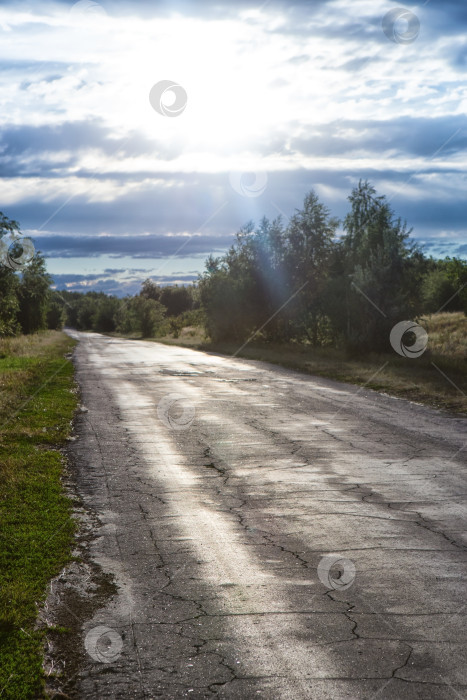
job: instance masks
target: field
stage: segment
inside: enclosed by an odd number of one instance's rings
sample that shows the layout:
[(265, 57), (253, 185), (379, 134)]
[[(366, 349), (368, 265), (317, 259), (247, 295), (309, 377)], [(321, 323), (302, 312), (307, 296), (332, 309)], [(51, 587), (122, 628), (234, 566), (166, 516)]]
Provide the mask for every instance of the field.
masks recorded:
[(37, 626), (38, 607), (44, 599), (49, 581), (70, 559), (74, 529), (69, 500), (64, 494), (62, 484), (64, 461), (58, 448), (64, 444), (77, 403), (72, 364), (65, 356), (75, 344), (62, 333), (50, 331), (0, 341), (0, 525), (0, 698), (39, 698), (44, 696), (44, 682), (42, 666), (42, 650), (45, 632)]

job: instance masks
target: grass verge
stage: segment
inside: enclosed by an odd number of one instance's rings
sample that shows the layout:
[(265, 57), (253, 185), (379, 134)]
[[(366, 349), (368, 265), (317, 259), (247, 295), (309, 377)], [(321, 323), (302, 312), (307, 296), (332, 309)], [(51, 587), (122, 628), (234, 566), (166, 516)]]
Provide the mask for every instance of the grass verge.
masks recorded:
[(70, 424), (77, 402), (73, 379), (73, 365), (63, 356), (74, 347), (74, 341), (59, 332), (49, 331), (31, 336), (0, 340), (0, 682), (0, 698), (45, 698), (42, 656), (45, 631), (36, 626), (38, 607), (45, 598), (48, 581), (70, 560), (74, 529), (70, 501), (64, 494), (61, 480), (63, 468), (62, 456), (57, 448), (63, 445), (70, 431)]

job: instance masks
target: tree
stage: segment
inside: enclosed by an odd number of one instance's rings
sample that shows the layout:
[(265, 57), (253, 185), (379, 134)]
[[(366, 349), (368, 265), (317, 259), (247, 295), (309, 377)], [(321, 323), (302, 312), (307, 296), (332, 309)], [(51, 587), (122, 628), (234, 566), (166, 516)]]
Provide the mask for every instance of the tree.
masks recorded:
[(52, 292), (49, 299), (47, 314), (47, 328), (53, 330), (59, 330), (63, 328), (66, 316), (64, 308), (64, 303), (57, 292)]
[(424, 303), (424, 310), (431, 313), (435, 313), (439, 310), (451, 312), (463, 310), (467, 314), (467, 261), (448, 257), (442, 260), (430, 260), (430, 269), (422, 281), (422, 291)]
[[(17, 276), (13, 270), (6, 265), (2, 255), (0, 255), (0, 337), (15, 335), (19, 332), (20, 328), (17, 317), (19, 306), (17, 294), (19, 281)], [(8, 238), (13, 234), (19, 233), (19, 224), (5, 216), (1, 211), (0, 214), (0, 253), (7, 248)]]
[(346, 347), (354, 352), (384, 351), (388, 349), (390, 329), (398, 321), (412, 318), (421, 308), (419, 294), (414, 284), (423, 256), (415, 244), (408, 241), (410, 232), (400, 219), (395, 219), (391, 208), (384, 197), (376, 196), (376, 191), (370, 183), (361, 181), (349, 197), (351, 209), (344, 222), (346, 234), (339, 245), (337, 255), (334, 259), (335, 270), (339, 270), (339, 278), (332, 278), (327, 298), (338, 293), (341, 301), (338, 308), (335, 303), (327, 308), (335, 330), (345, 338)]
[[(454, 297), (457, 290), (453, 281), (447, 277), (446, 271), (438, 266), (426, 274), (423, 280), (422, 287), (422, 294), (424, 311), (428, 313), (435, 313), (444, 306), (443, 310), (448, 311), (457, 310), (460, 303), (459, 295)], [(451, 299), (453, 300), (448, 304), (446, 303)]]
[(176, 285), (174, 286), (166, 286), (162, 288), (159, 299), (162, 304), (167, 310), (167, 315), (170, 317), (177, 316), (186, 311), (190, 310), (192, 307), (192, 297), (189, 289), (183, 286), (180, 287)]
[(96, 295), (97, 294), (89, 293), (85, 295), (79, 295), (83, 298), (79, 300), (78, 306), (77, 321), (76, 325), (78, 330), (93, 330), (95, 322), (97, 310)]
[(199, 284), (202, 305), (206, 315), (206, 331), (210, 338), (215, 342), (226, 340), (240, 341), (247, 335), (249, 330), (246, 326), (242, 299), (241, 280), (235, 280), (226, 269), (220, 269), (210, 273), (205, 273)]
[(93, 319), (93, 329), (103, 333), (109, 333), (115, 331), (117, 323), (118, 313), (121, 303), (119, 299), (113, 296), (108, 296), (104, 295), (97, 301), (96, 310)]
[(82, 294), (75, 292), (71, 292), (67, 290), (61, 290), (55, 292), (53, 295), (53, 301), (58, 304), (61, 304), (64, 316), (64, 321), (65, 325), (74, 328), (78, 328), (78, 316), (80, 299), (84, 298)]
[(163, 322), (165, 311), (164, 307), (157, 301), (140, 296), (136, 296), (127, 300), (127, 309), (129, 314), (131, 330), (136, 330), (141, 332), (143, 338), (148, 337), (154, 337), (158, 328)]
[(5, 267), (0, 263), (0, 337), (11, 336), (16, 335), (20, 330), (20, 326), (17, 318), (19, 309), (19, 304), (17, 296), (17, 292), (19, 281), (14, 271)]
[(161, 296), (161, 288), (154, 281), (148, 278), (143, 282), (140, 292), (140, 296), (157, 301), (159, 301)]
[(47, 328), (47, 312), (50, 293), (49, 288), (52, 281), (51, 277), (47, 274), (44, 257), (38, 250), (28, 264), (23, 268), (20, 283), (18, 287), (17, 293), (19, 305), (18, 317), (23, 333), (28, 334)]
[(199, 287), (200, 299), (206, 315), (206, 331), (214, 341), (229, 340), (239, 341), (245, 338), (266, 319), (264, 315), (265, 311), (259, 283), (260, 279), (255, 268), (256, 263), (254, 242), (255, 236), (254, 225), (250, 222), (238, 232), (234, 244), (225, 256), (216, 259), (211, 256), (207, 259), (204, 275), (200, 278)]
[(291, 293), (302, 290), (290, 304), (289, 309), (296, 335), (307, 337), (314, 345), (318, 345), (318, 334), (320, 323), (325, 315), (322, 300), (328, 276), (328, 268), (334, 243), (335, 234), (339, 223), (337, 219), (331, 217), (329, 210), (319, 199), (316, 192), (312, 191), (305, 197), (303, 208), (292, 217), (286, 232), (287, 247), (286, 256), (286, 267)]
[(206, 312), (207, 331), (212, 338), (241, 340), (259, 328), (264, 339), (270, 340), (305, 339), (318, 345), (320, 327), (325, 321), (322, 299), (327, 277), (328, 262), (333, 249), (333, 241), (338, 221), (330, 216), (329, 210), (321, 203), (313, 191), (305, 197), (303, 208), (295, 213), (285, 230), (280, 218), (271, 222), (264, 217), (256, 229), (251, 221), (239, 231), (234, 244), (225, 256), (219, 259), (209, 258), (200, 285), (201, 300)]

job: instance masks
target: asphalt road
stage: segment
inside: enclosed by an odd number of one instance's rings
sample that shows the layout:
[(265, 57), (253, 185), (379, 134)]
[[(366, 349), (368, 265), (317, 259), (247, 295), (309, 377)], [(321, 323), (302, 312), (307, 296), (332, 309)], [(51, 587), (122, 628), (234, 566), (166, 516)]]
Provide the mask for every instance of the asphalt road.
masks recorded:
[(78, 466), (77, 487), (86, 507), (98, 515), (91, 547), (92, 559), (114, 577), (119, 591), (85, 623), (81, 636), (87, 652), (79, 675), (78, 696), (84, 698), (244, 698), (341, 700), (446, 699), (467, 698), (466, 595), (467, 581), (467, 421), (401, 400), (253, 361), (234, 359), (148, 342), (129, 341), (72, 332), (80, 341), (74, 356), (85, 412), (81, 413), (71, 450)]

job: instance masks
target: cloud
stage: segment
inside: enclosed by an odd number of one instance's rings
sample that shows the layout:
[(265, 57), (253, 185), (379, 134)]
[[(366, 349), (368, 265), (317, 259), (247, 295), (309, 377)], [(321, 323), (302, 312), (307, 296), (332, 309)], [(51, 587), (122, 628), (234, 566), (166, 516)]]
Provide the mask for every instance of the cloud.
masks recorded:
[[(467, 185), (465, 174), (434, 162), (422, 172), (409, 168), (404, 158), (400, 169), (384, 168), (384, 160), (380, 167), (348, 163), (338, 171), (331, 167), (267, 173), (267, 185), (263, 195), (257, 198), (243, 198), (231, 189), (228, 173), (212, 175), (172, 174), (177, 185), (164, 188), (146, 181), (126, 193), (124, 185), (115, 185), (106, 201), (100, 201), (96, 194), (96, 183), (91, 181), (83, 194), (68, 201), (66, 189), (52, 201), (38, 203), (34, 197), (27, 203), (20, 202), (9, 207), (7, 215), (21, 222), (23, 231), (36, 240), (36, 245), (51, 255), (68, 257), (86, 255), (95, 256), (109, 251), (116, 256), (135, 253), (138, 257), (159, 256), (165, 252), (169, 255), (192, 234), (187, 250), (207, 254), (231, 244), (234, 234), (249, 220), (258, 222), (264, 214), (272, 220), (282, 213), (285, 222), (303, 202), (304, 196), (314, 188), (334, 215), (343, 218), (349, 209), (348, 196), (360, 179), (369, 178), (380, 193), (387, 195), (396, 214), (406, 219), (418, 238), (445, 228), (465, 233), (465, 189)], [(44, 231), (37, 230), (52, 216)], [(149, 246), (143, 256), (141, 246)]]
[[(167, 149), (158, 149), (156, 143), (136, 132), (130, 132), (123, 137), (118, 137), (104, 124), (103, 120), (85, 120), (48, 125), (3, 125), (0, 130), (0, 162), (3, 177), (28, 176), (39, 174), (57, 178), (66, 176), (72, 168), (77, 169), (81, 162), (81, 155), (87, 151), (98, 152), (103, 156), (112, 156), (116, 158), (131, 158), (142, 155), (169, 160), (176, 156)], [(99, 173), (87, 172), (88, 177), (99, 176)], [(57, 159), (56, 154), (61, 154), (61, 158)]]
[[(0, 65), (3, 69), (0, 80), (3, 121), (0, 130), (0, 176), (2, 180), (2, 211), (19, 221), (54, 265), (91, 258), (106, 277), (77, 280), (72, 284), (122, 285), (123, 272), (109, 264), (109, 257), (168, 260), (168, 278), (176, 274), (176, 263), (185, 252), (202, 266), (202, 256), (228, 248), (236, 231), (249, 220), (292, 214), (313, 187), (335, 215), (343, 218), (348, 210), (347, 195), (360, 178), (372, 180), (380, 194), (387, 194), (395, 211), (414, 227), (414, 236), (436, 250), (458, 250), (465, 255), (465, 206), (467, 187), (465, 171), (467, 88), (465, 84), (467, 5), (453, 0), (433, 0), (421, 7), (412, 0), (403, 3), (420, 17), (420, 35), (412, 45), (396, 45), (383, 34), (382, 19), (389, 8), (385, 0), (316, 0), (256, 2), (252, 0), (233, 2), (180, 0), (151, 3), (141, 0), (101, 0), (107, 14), (89, 17), (69, 12), (73, 2), (18, 0), (0, 6)], [(153, 110), (147, 97), (154, 83), (167, 79), (179, 81), (188, 94), (187, 108), (179, 118), (165, 118)], [(259, 198), (246, 198), (231, 190), (230, 172), (266, 172), (268, 186)]]
[(314, 132), (305, 134), (290, 141), (290, 148), (302, 156), (346, 155), (358, 152), (377, 159), (384, 153), (400, 154), (404, 157), (412, 155), (430, 159), (440, 154), (441, 158), (467, 150), (467, 131), (465, 118), (462, 114), (453, 116), (433, 117), (404, 116), (388, 120), (352, 120), (344, 119), (315, 127)]
[(113, 295), (121, 298), (130, 295), (138, 294), (143, 280), (149, 277), (161, 286), (172, 284), (185, 285), (191, 284), (198, 278), (196, 273), (188, 274), (180, 273), (172, 275), (135, 275), (132, 270), (123, 270), (116, 271), (107, 270), (100, 274), (53, 274), (53, 288), (59, 291), (66, 290), (72, 292), (80, 292), (95, 291)]
[(169, 236), (135, 235), (127, 236), (123, 235), (119, 236), (107, 235), (95, 236), (45, 235), (35, 238), (35, 246), (48, 258), (80, 258), (106, 256), (116, 258), (127, 256), (137, 259), (158, 259), (173, 256), (204, 256), (225, 251), (233, 242), (233, 236), (216, 237), (199, 235)]

